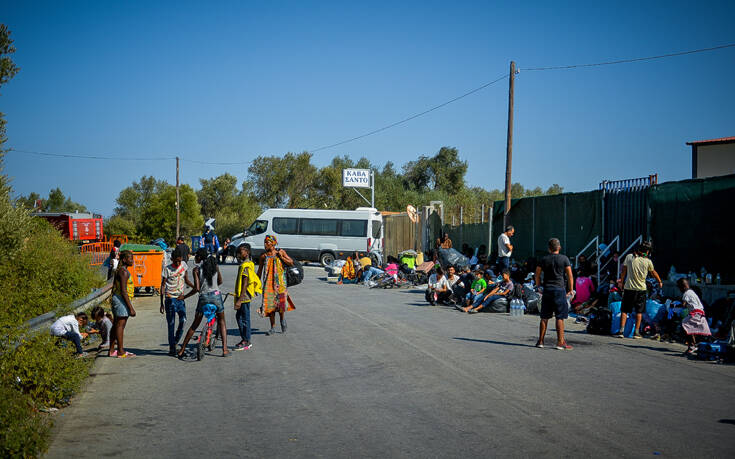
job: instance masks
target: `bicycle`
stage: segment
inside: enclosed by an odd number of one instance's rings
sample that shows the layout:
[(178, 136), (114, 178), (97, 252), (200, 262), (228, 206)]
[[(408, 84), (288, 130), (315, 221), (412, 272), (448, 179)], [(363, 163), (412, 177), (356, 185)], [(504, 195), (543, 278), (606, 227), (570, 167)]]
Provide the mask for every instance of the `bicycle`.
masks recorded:
[[(199, 362), (205, 357), (205, 351), (211, 352), (214, 348), (218, 337), (221, 341), (221, 336), (218, 324), (216, 311), (217, 309), (216, 305), (207, 303), (203, 306), (202, 310), (205, 320), (199, 332), (198, 340), (196, 348), (196, 357)], [(231, 293), (226, 293), (222, 300), (223, 306), (226, 301), (230, 294)]]

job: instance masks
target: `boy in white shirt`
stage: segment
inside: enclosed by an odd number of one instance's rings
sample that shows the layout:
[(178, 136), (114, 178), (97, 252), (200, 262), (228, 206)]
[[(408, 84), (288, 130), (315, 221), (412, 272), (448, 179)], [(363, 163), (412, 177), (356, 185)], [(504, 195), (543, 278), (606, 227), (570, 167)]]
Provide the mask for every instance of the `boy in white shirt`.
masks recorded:
[(71, 315), (63, 316), (58, 319), (51, 325), (50, 329), (51, 335), (67, 339), (73, 342), (76, 348), (76, 354), (81, 357), (88, 355), (83, 350), (81, 344), (81, 340), (87, 337), (88, 333), (80, 333), (79, 328), (87, 325), (88, 321), (87, 314), (82, 312), (75, 315)]

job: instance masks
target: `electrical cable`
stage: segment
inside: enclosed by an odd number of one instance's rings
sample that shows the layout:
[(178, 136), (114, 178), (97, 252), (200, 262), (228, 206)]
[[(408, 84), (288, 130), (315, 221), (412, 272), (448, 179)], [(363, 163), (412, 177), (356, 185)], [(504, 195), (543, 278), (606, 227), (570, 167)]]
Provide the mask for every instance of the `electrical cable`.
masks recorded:
[(728, 48), (735, 47), (735, 43), (722, 45), (713, 47), (665, 54), (638, 58), (634, 58), (603, 62), (586, 64), (580, 64), (560, 66), (541, 67), (529, 68), (522, 68), (518, 70), (526, 71), (536, 71), (557, 70), (578, 68), (600, 66), (611, 65), (636, 62), (659, 59), (711, 51)]
[(156, 158), (149, 157), (145, 158), (141, 157), (136, 158), (126, 157), (108, 157), (89, 155), (67, 154), (51, 153), (16, 149), (11, 147), (7, 152), (13, 152), (36, 155), (53, 157), (74, 158), (84, 159), (103, 160), (126, 161), (162, 161), (175, 160), (175, 157), (154, 157)]
[(468, 96), (481, 90), (508, 77), (508, 75), (506, 74), (492, 81), (482, 85), (450, 100), (430, 108), (424, 111), (385, 126), (363, 134), (355, 137), (332, 144), (312, 149), (307, 151), (312, 152), (312, 153), (342, 145), (383, 131), (399, 125), (429, 113)]

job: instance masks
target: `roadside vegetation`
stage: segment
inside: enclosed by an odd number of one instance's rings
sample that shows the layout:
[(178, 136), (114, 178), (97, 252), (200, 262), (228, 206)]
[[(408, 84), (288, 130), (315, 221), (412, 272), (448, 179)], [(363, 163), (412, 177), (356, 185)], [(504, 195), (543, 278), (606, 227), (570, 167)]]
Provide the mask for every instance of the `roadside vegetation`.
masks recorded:
[[(3, 174), (2, 161), (6, 139), (5, 120), (0, 113), (0, 255), (0, 283), (2, 290), (0, 297), (0, 457), (38, 457), (46, 448), (51, 424), (49, 416), (42, 410), (65, 405), (87, 376), (91, 364), (88, 360), (76, 359), (70, 346), (58, 346), (57, 339), (44, 332), (35, 336), (29, 334), (23, 324), (28, 320), (43, 313), (56, 310), (61, 314), (64, 306), (77, 298), (85, 296), (104, 281), (89, 267), (89, 260), (80, 255), (77, 248), (65, 239), (47, 222), (31, 216), (27, 208), (12, 200), (8, 178)], [(0, 86), (6, 82), (19, 71), (9, 56), (15, 51), (6, 25), (0, 25)]]

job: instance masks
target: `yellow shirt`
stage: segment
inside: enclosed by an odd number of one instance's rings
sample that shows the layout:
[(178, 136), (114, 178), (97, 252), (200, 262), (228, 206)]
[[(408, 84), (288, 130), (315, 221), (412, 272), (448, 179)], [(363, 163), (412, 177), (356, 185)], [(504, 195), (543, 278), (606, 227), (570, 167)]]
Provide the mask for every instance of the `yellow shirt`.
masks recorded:
[(362, 268), (364, 269), (365, 267), (370, 266), (371, 266), (371, 259), (368, 257), (364, 257), (359, 260)]
[(248, 285), (246, 286), (246, 290), (250, 298), (254, 297), (256, 293), (261, 295), (262, 291), (262, 285), (260, 280), (255, 273), (254, 264), (252, 261), (244, 261), (239, 267), (236, 281), (235, 290), (236, 299), (240, 297), (242, 290), (242, 278), (244, 274), (248, 279)]

